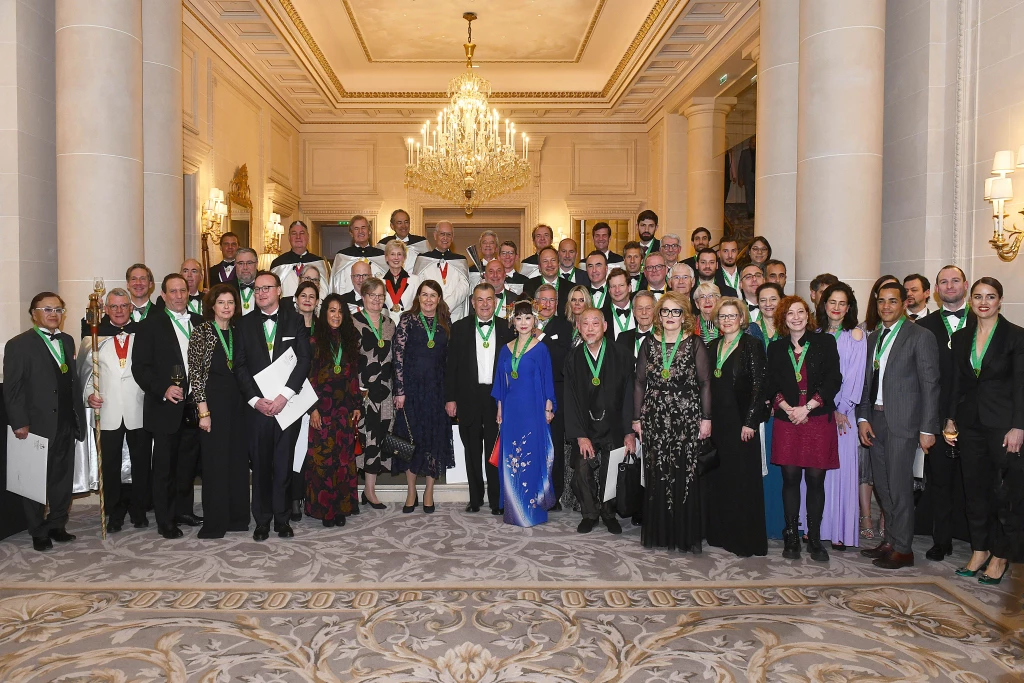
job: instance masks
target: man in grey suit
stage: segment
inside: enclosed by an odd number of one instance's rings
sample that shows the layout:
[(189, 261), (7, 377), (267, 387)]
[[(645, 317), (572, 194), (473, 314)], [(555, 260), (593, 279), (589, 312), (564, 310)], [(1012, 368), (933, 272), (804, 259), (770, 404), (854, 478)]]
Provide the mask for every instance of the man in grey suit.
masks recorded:
[(896, 569), (914, 565), (912, 546), (914, 528), (913, 463), (918, 445), (927, 453), (935, 443), (940, 424), (939, 397), (939, 356), (935, 336), (926, 330), (910, 323), (905, 315), (906, 290), (899, 283), (891, 282), (882, 286), (878, 293), (877, 308), (883, 326), (870, 334), (868, 341), (868, 360), (862, 397), (857, 410), (860, 441), (869, 449), (874, 483), (886, 521), (885, 539), (875, 548), (862, 550), (860, 554), (874, 559), (873, 565), (886, 569)]
[(46, 483), (46, 496), (49, 507), (48, 515), (43, 504), (26, 498), (24, 502), (28, 527), (36, 551), (46, 551), (52, 549), (52, 541), (69, 542), (76, 538), (65, 530), (72, 497), (75, 441), (85, 439), (86, 427), (82, 388), (75, 365), (75, 347), (73, 338), (59, 329), (65, 312), (65, 302), (55, 293), (43, 292), (33, 297), (29, 310), (34, 324), (33, 328), (14, 337), (6, 343), (3, 361), (4, 379), (4, 401), (9, 423), (17, 439), (26, 439), (30, 433), (48, 439)]

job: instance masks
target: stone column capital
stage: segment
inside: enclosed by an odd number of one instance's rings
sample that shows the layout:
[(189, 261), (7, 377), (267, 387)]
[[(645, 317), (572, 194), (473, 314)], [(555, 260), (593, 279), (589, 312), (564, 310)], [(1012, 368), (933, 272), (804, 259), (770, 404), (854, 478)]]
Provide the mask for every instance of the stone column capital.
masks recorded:
[(689, 119), (692, 116), (704, 114), (715, 114), (728, 115), (736, 105), (738, 100), (734, 97), (695, 97), (684, 103), (680, 110), (683, 115)]

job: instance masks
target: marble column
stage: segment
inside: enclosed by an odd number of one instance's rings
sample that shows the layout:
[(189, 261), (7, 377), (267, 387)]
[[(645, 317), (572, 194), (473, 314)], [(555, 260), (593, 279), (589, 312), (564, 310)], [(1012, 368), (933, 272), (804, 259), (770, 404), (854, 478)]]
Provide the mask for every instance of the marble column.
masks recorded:
[(761, 4), (759, 51), (757, 62), (757, 98), (756, 127), (757, 131), (755, 233), (765, 237), (772, 245), (773, 258), (786, 262), (789, 275), (795, 278), (797, 193), (798, 82), (800, 49), (799, 36), (800, 0), (774, 0)]
[(689, 237), (686, 228), (688, 194), (687, 189), (688, 180), (687, 167), (687, 119), (681, 115), (667, 113), (664, 118), (663, 172), (663, 211), (660, 217), (659, 235), (670, 234), (678, 234), (685, 249), (690, 247)]
[[(56, 4), (56, 126), (57, 188), (58, 287), (69, 309), (68, 320), (75, 321), (82, 316), (95, 277), (103, 277), (108, 291), (114, 286), (124, 286), (125, 267), (143, 257), (142, 13), (140, 0), (58, 0)], [(77, 331), (76, 322), (67, 329)]]
[(687, 235), (698, 227), (706, 227), (712, 234), (712, 244), (716, 244), (724, 234), (724, 153), (726, 149), (726, 117), (736, 104), (736, 98), (722, 97), (696, 97), (686, 104), (682, 111), (688, 122), (687, 151)]
[(799, 109), (797, 155), (796, 294), (807, 296), (809, 282), (817, 273), (830, 272), (851, 285), (864, 303), (871, 285), (879, 273), (881, 248), (883, 115), (885, 31), (885, 0), (800, 0)]
[(169, 272), (177, 272), (184, 258), (182, 146), (182, 9), (181, 0), (142, 0), (142, 84), (144, 163), (144, 258), (158, 279)]

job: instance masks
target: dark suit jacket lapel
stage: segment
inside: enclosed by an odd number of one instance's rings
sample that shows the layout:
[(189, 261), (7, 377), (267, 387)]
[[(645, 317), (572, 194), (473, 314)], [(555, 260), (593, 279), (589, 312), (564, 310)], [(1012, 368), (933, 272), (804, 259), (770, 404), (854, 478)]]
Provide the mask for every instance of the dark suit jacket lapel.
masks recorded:
[[(907, 342), (911, 333), (908, 330), (908, 326), (915, 324), (907, 318), (901, 326), (899, 332), (896, 337), (891, 343), (891, 347), (889, 350), (887, 365), (887, 371), (889, 368), (888, 361), (892, 361), (901, 353), (903, 348)], [(872, 355), (869, 361), (873, 362), (874, 358)], [(874, 349), (872, 348), (872, 353)]]
[(271, 363), (279, 358), (283, 351), (282, 346), (283, 345), (282, 338), (287, 330), (285, 329), (287, 320), (284, 307), (279, 306), (278, 311), (278, 321), (275, 329), (275, 333), (273, 345), (273, 351), (270, 357)]
[[(1009, 327), (1007, 322), (1000, 313), (998, 317), (999, 321), (994, 331), (992, 340), (982, 360), (981, 368), (982, 372), (992, 368), (990, 359), (997, 358), (1001, 356), (1007, 342), (1007, 338), (1009, 331)], [(971, 337), (973, 343), (973, 333)]]
[(178, 341), (178, 333), (174, 321), (164, 309), (162, 317), (164, 319), (159, 323), (170, 330), (171, 345), (178, 362), (174, 364), (177, 364), (184, 366), (184, 359), (181, 354), (181, 350)]

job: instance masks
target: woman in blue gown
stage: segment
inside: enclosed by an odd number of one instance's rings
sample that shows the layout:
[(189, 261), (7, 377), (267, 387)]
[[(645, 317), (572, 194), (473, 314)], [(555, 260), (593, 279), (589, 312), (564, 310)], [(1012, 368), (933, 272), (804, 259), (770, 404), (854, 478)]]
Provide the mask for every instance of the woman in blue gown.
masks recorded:
[(529, 527), (548, 521), (547, 511), (556, 501), (551, 475), (555, 455), (549, 425), (557, 406), (553, 382), (551, 361), (547, 347), (533, 336), (536, 320), (530, 301), (521, 301), (515, 305), (512, 319), (518, 337), (501, 349), (491, 395), (498, 402), (497, 421), (500, 426), (500, 461), (498, 465), (501, 484), (499, 506), (504, 508), (504, 522), (520, 526)]

